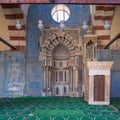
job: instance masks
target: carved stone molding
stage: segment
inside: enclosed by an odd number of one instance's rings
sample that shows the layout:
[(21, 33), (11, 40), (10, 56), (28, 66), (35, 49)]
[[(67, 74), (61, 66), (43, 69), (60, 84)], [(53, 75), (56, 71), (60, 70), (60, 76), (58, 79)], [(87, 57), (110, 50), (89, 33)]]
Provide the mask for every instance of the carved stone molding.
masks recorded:
[(51, 28), (49, 29), (44, 29), (43, 32), (43, 39), (45, 42), (48, 38), (51, 39), (56, 39), (57, 36), (66, 37), (64, 38), (72, 39), (77, 40), (75, 41), (79, 40), (79, 36), (80, 30), (79, 28), (73, 28), (75, 29), (70, 28), (66, 29), (63, 31), (60, 30), (56, 28)]
[(71, 56), (75, 54), (77, 50), (77, 46), (79, 42), (79, 40), (78, 42), (80, 36), (79, 33), (80, 29), (76, 28), (77, 29), (71, 29), (73, 30), (68, 29), (63, 31), (55, 29), (44, 29), (43, 33), (42, 37), (43, 35), (43, 40), (42, 51), (50, 55), (52, 55), (52, 50), (53, 52), (54, 48), (60, 44), (62, 44), (68, 48), (70, 55)]
[(103, 61), (87, 61), (87, 67), (91, 70), (110, 70), (113, 64), (113, 62)]
[(95, 45), (97, 42), (97, 35), (88, 35), (84, 37), (84, 44), (88, 44), (89, 41), (92, 41)]
[(46, 71), (46, 66), (43, 66), (43, 71)]

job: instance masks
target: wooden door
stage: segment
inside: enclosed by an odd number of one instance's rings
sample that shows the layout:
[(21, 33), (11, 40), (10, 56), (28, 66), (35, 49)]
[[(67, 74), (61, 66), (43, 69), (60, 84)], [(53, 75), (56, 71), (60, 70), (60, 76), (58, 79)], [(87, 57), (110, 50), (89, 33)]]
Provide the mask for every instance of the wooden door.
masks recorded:
[(103, 75), (95, 75), (94, 78), (94, 101), (104, 101), (105, 99), (105, 76)]

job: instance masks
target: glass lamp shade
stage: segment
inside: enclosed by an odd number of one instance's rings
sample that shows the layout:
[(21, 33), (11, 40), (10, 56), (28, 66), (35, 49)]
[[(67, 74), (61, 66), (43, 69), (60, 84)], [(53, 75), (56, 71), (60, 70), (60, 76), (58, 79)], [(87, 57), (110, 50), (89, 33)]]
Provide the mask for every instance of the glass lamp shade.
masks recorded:
[(64, 21), (60, 21), (60, 28), (63, 30), (65, 27)]
[(44, 26), (42, 20), (39, 20), (38, 22), (38, 26), (39, 30), (42, 30)]
[(104, 23), (104, 29), (108, 30), (110, 27), (110, 23), (107, 19)]
[(85, 30), (89, 29), (88, 28), (87, 22), (85, 21), (83, 21), (82, 29)]
[(17, 20), (16, 23), (16, 27), (19, 31), (22, 27), (22, 26), (19, 20)]

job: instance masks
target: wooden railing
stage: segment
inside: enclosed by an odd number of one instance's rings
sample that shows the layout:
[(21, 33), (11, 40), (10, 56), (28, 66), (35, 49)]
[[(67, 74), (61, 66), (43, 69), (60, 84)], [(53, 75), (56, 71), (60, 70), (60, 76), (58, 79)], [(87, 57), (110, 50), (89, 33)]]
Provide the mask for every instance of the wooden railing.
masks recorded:
[(6, 41), (2, 38), (0, 36), (0, 41), (14, 50), (18, 50), (17, 49)]
[(114, 42), (118, 39), (120, 38), (120, 33), (118, 34), (111, 40), (105, 45), (104, 49), (106, 49)]

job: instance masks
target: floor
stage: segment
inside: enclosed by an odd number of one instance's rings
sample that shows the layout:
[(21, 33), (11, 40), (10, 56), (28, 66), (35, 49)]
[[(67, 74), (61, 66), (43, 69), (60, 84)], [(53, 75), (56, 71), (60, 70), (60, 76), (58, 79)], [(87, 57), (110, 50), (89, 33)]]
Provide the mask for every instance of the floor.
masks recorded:
[(111, 104), (114, 106), (120, 111), (120, 98), (112, 98), (111, 100)]
[(106, 106), (90, 105), (85, 101), (81, 98), (60, 97), (19, 97), (17, 98), (1, 98), (0, 101), (0, 120), (120, 120), (120, 112), (115, 109), (117, 106), (120, 111), (120, 98), (117, 98), (111, 99), (111, 106)]

